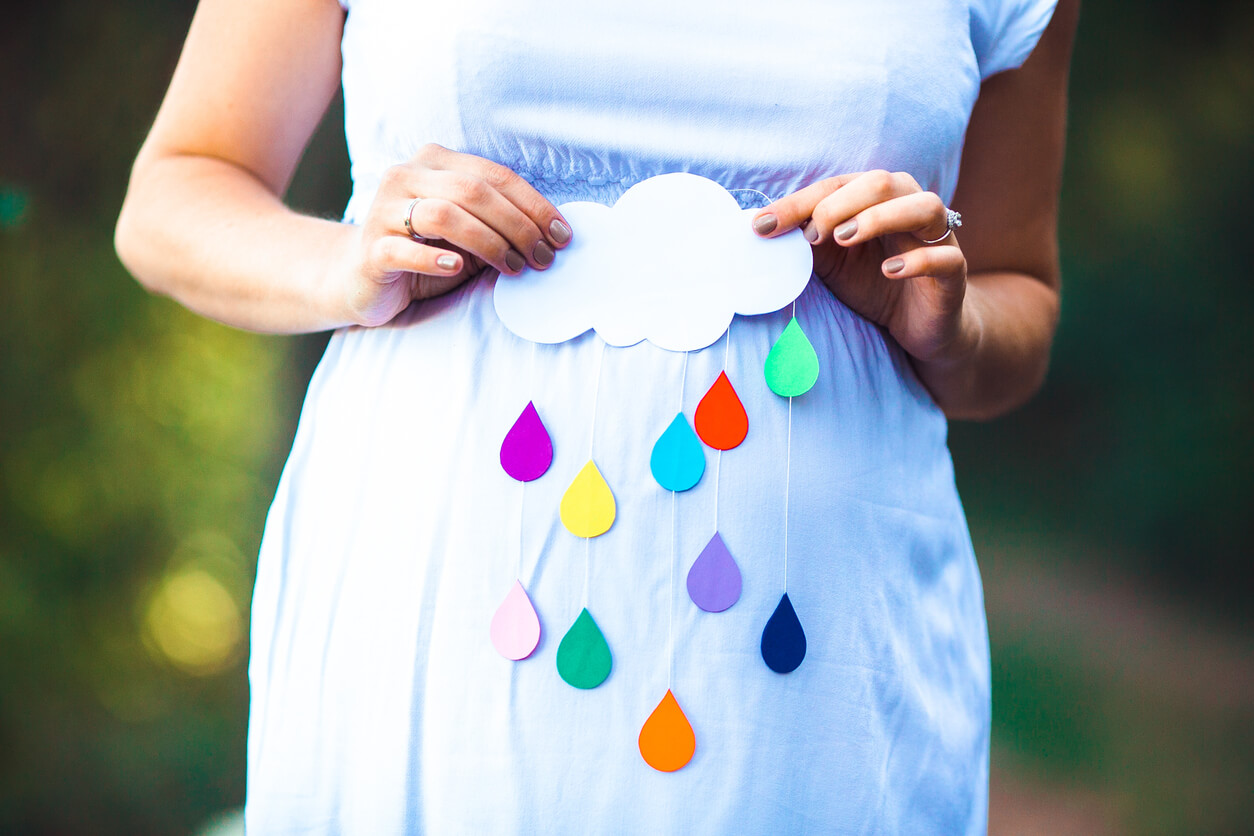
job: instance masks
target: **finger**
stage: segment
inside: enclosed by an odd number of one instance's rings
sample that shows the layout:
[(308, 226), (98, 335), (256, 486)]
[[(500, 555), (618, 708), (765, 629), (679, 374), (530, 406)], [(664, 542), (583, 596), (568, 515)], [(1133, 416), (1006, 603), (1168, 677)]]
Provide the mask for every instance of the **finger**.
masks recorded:
[(423, 198), (413, 209), (411, 225), (416, 233), (426, 239), (440, 239), (480, 258), (500, 271), (509, 275), (515, 275), (522, 271), (527, 263), (525, 259), (506, 238), (469, 211), (456, 203), (442, 198)]
[(755, 215), (752, 223), (754, 231), (761, 237), (774, 237), (797, 228), (810, 219), (816, 205), (847, 183), (860, 176), (861, 173), (853, 173), (825, 179), (797, 191), (768, 205)]
[(805, 236), (813, 245), (829, 239), (845, 244), (858, 232), (858, 224), (854, 217), (871, 207), (902, 196), (922, 192), (921, 188), (910, 174), (903, 172), (892, 173), (879, 170), (865, 173), (822, 201), (815, 207), (811, 222), (804, 227)]
[(890, 279), (906, 279), (930, 276), (944, 281), (966, 277), (967, 261), (953, 236), (954, 245), (919, 246), (885, 260), (882, 265), (883, 274)]
[(559, 211), (530, 184), (510, 168), (478, 156), (455, 152), (431, 143), (422, 149), (415, 159), (434, 169), (460, 172), (480, 180), (503, 196), (529, 219), (551, 247), (559, 249), (569, 244), (572, 236), (572, 229)]
[(544, 269), (553, 263), (555, 250), (535, 222), (492, 185), (472, 175), (457, 171), (430, 171), (423, 174), (422, 182), (416, 186), (420, 193), (444, 198), (464, 208), (507, 240), (516, 251), (526, 256), (527, 263), (537, 269)]
[(852, 216), (834, 230), (834, 239), (839, 245), (852, 246), (885, 235), (899, 233), (911, 233), (921, 240), (933, 240), (943, 235), (947, 230), (945, 206), (936, 193), (920, 191), (874, 204)]
[(439, 276), (454, 276), (463, 269), (464, 263), (462, 255), (405, 237), (388, 235), (376, 239), (371, 252), (371, 264), (376, 275), (388, 275), (399, 271)]

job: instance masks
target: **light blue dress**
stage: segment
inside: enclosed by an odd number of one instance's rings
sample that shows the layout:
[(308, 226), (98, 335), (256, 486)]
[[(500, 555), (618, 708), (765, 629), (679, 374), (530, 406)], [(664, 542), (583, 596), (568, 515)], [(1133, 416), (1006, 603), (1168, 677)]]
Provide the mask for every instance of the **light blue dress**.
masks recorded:
[[(414, 305), (386, 327), (337, 332), (316, 372), (266, 528), (253, 604), (247, 821), (250, 833), (354, 834), (471, 833), (983, 833), (986, 822), (990, 708), (989, 657), (980, 583), (946, 445), (946, 422), (893, 342), (813, 280), (795, 310), (821, 361), (818, 384), (790, 404), (764, 385), (763, 361), (791, 312), (735, 319), (726, 338), (687, 356), (644, 344), (607, 349), (594, 334), (534, 349), (499, 324), (487, 276), (444, 297)], [(429, 141), (496, 160), (518, 171), (554, 202), (613, 199), (651, 174), (691, 170), (734, 190), (780, 196), (827, 176), (873, 168), (904, 170), (948, 201), (954, 189), (967, 120), (983, 78), (1023, 62), (1052, 14), (1052, 0), (945, 0), (569, 3), (546, 0), (466, 0), (443, 3), (352, 0), (343, 39), (347, 131), (355, 186), (346, 219), (363, 218), (382, 173)], [(750, 417), (745, 443), (723, 454), (706, 448), (706, 472), (694, 490), (672, 496), (650, 476), (650, 448), (680, 407), (688, 417), (724, 367)], [(619, 515), (608, 533), (589, 542), (572, 536), (557, 518), (561, 496), (591, 453), (614, 492)], [(691, 723), (697, 742), (693, 760), (674, 774), (655, 771), (640, 757), (636, 736), (669, 687)], [(570, 687), (554, 663), (561, 637), (586, 605), (614, 653), (610, 678), (592, 691)], [(683, 576), (717, 529), (743, 574), (742, 597), (724, 613), (704, 613), (688, 598)], [(501, 470), (500, 441), (530, 400), (554, 439), (550, 471), (524, 488)], [(544, 626), (538, 649), (519, 663), (496, 654), (487, 627), (516, 577), (524, 584)], [(802, 666), (783, 676), (765, 666), (759, 648), (762, 629), (786, 588), (809, 642)], [(648, 264), (648, 242), (626, 257)]]

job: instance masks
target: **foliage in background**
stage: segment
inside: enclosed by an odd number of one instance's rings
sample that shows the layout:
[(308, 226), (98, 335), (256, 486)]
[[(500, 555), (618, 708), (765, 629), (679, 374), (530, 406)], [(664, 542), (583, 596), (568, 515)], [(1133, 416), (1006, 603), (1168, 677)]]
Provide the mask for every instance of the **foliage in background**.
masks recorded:
[[(130, 163), (162, 93), (195, 4), (67, 1), (10, 8), (0, 35), (0, 391), (0, 833), (181, 833), (242, 801), (246, 712), (245, 641), (251, 580), (261, 529), (319, 341), (250, 336), (199, 319), (137, 288), (113, 257), (110, 234)], [(1049, 778), (1091, 783), (1118, 795), (1121, 818), (1138, 833), (1235, 832), (1243, 829), (1251, 766), (1251, 709), (1148, 690), (1083, 656), (1084, 634), (1023, 622), (995, 582), (1003, 565), (1028, 572), (1057, 563), (1104, 573), (1117, 566), (1176, 595), (1190, 618), (1218, 614), (1238, 631), (1248, 628), (1250, 514), (1254, 405), (1245, 341), (1254, 322), (1249, 253), (1254, 123), (1254, 10), (1242, 3), (1146, 2), (1131, 10), (1110, 0), (1085, 5), (1077, 52), (1064, 214), (1065, 302), (1053, 371), (1044, 395), (1020, 413), (989, 426), (954, 426), (952, 438), (961, 483), (990, 582), (997, 744), (1027, 768)], [(334, 111), (303, 163), (292, 198), (300, 206), (334, 217), (347, 195), (342, 140)]]

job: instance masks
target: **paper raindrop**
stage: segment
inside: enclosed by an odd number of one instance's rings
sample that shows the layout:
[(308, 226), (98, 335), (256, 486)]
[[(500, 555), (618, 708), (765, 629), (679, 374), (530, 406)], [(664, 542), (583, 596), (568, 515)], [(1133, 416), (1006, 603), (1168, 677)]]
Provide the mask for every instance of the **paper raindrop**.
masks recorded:
[(643, 725), (639, 737), (639, 749), (644, 760), (654, 769), (665, 772), (676, 772), (690, 761), (695, 751), (695, 735), (687, 718), (669, 688), (664, 697)]
[(586, 607), (584, 608), (560, 642), (556, 658), (557, 669), (562, 679), (574, 687), (582, 689), (592, 689), (604, 682), (612, 668), (612, 656), (602, 633)]
[(589, 460), (569, 486), (562, 498), (559, 508), (560, 517), (565, 527), (573, 534), (579, 537), (590, 538), (604, 534), (613, 524), (616, 512), (614, 496), (594, 462)]
[(796, 397), (808, 392), (817, 380), (819, 372), (818, 356), (794, 315), (787, 326), (770, 351), (765, 362), (764, 373), (768, 387), (780, 397)]
[(681, 411), (676, 416), (655, 443), (651, 454), (650, 465), (655, 480), (664, 488), (671, 491), (686, 491), (697, 484), (706, 469), (703, 447)]
[(761, 650), (764, 661), (771, 670), (783, 674), (792, 672), (802, 663), (806, 652), (806, 637), (787, 593), (785, 593), (765, 626), (761, 641)]
[(492, 642), (497, 651), (505, 658), (517, 661), (530, 656), (539, 643), (541, 628), (538, 616), (521, 582), (516, 580), (491, 620), (490, 633)]
[(748, 430), (748, 419), (742, 403), (724, 370), (701, 400), (695, 412), (694, 419), (697, 435), (710, 447), (721, 450), (735, 449), (745, 438)]
[(687, 575), (687, 589), (692, 601), (703, 610), (709, 612), (722, 612), (734, 605), (740, 597), (742, 589), (742, 577), (738, 566), (721, 538), (720, 534), (716, 532), (694, 562)]
[(513, 478), (519, 481), (528, 482), (537, 479), (547, 471), (552, 461), (553, 453), (552, 441), (532, 402), (528, 403), (506, 435), (501, 446), (500, 461), (503, 469)]

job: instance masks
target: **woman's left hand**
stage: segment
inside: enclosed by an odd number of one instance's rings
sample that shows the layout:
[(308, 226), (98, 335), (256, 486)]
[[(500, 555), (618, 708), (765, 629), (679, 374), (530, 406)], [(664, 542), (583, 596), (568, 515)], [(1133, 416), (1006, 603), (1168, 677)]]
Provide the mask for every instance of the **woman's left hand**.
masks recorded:
[[(856, 312), (885, 328), (911, 356), (926, 363), (957, 359), (973, 347), (974, 336), (962, 317), (968, 264), (954, 233), (948, 229), (946, 208), (938, 195), (923, 190), (910, 174), (872, 171), (833, 177), (811, 185), (769, 205), (754, 217), (753, 228), (762, 237), (772, 237), (800, 227), (814, 250), (815, 272), (840, 300)], [(936, 244), (923, 243), (940, 238)]]

